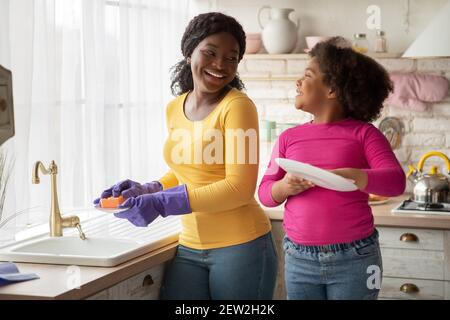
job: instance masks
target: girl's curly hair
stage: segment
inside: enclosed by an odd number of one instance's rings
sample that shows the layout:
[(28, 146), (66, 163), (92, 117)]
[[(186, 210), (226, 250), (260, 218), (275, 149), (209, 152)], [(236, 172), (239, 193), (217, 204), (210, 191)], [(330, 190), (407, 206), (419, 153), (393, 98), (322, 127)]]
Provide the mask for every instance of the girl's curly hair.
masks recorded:
[(324, 76), (323, 80), (325, 84), (335, 91), (338, 100), (343, 107), (347, 117), (349, 117), (366, 122), (372, 122), (378, 118), (383, 107), (383, 102), (393, 90), (393, 85), (386, 70), (373, 59), (360, 53), (356, 52), (346, 45), (342, 45), (346, 41), (340, 37), (335, 37), (327, 41), (318, 43), (309, 53), (311, 58), (316, 58), (320, 69)]
[[(222, 32), (226, 32), (232, 35), (238, 43), (239, 47), (239, 62), (242, 58), (246, 47), (246, 36), (241, 24), (232, 17), (218, 12), (211, 12), (198, 15), (191, 20), (186, 28), (181, 41), (181, 49), (184, 59), (171, 68), (172, 72), (171, 77), (171, 90), (174, 95), (180, 95), (193, 89), (193, 79), (190, 65), (187, 62), (187, 58), (191, 56), (194, 50), (200, 42), (208, 36)], [(241, 91), (245, 87), (238, 75), (236, 74), (235, 78), (228, 84)]]

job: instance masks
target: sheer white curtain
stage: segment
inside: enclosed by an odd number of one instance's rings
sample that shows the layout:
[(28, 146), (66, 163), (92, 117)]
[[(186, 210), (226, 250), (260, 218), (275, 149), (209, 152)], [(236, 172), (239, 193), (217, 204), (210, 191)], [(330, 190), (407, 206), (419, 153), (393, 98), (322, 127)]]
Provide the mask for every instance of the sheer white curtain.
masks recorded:
[[(41, 160), (46, 165), (54, 159), (59, 168), (58, 183), (60, 207), (87, 207), (104, 188), (121, 179), (128, 178), (140, 181), (148, 181), (158, 178), (166, 169), (162, 155), (162, 147), (166, 136), (165, 121), (165, 105), (171, 98), (169, 69), (181, 58), (180, 39), (189, 19), (189, 0), (170, 0), (0, 0), (1, 17), (8, 13), (0, 26), (5, 26), (0, 33), (0, 63), (13, 71), (16, 135), (3, 146), (14, 155), (15, 163), (3, 217), (31, 207), (49, 205), (50, 191), (49, 177), (43, 176), (40, 185), (31, 185), (31, 171), (34, 161)], [(24, 214), (16, 220), (20, 224), (48, 221), (48, 210), (42, 213)]]

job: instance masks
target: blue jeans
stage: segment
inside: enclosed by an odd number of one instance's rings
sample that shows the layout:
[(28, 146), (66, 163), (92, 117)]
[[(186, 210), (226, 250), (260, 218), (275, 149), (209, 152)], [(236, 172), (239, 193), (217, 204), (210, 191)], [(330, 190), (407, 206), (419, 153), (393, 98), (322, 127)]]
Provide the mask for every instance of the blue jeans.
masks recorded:
[(336, 300), (343, 299), (348, 300), (377, 299), (382, 279), (382, 262), (378, 239), (378, 233), (376, 229), (373, 234), (367, 238), (350, 243), (319, 246), (307, 246), (294, 243), (286, 235), (283, 244), (285, 255), (285, 280), (288, 299), (297, 300)]
[(180, 300), (205, 300), (212, 299), (216, 300), (253, 299), (272, 299), (275, 285), (277, 270), (277, 255), (271, 232), (246, 243), (216, 249), (198, 250), (179, 245), (176, 256), (167, 268), (161, 289), (161, 299)]

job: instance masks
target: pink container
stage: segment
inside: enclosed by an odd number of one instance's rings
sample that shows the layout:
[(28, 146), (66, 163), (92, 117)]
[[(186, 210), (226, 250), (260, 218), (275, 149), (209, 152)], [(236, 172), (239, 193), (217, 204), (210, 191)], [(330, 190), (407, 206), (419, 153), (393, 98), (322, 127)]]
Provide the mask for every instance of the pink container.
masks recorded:
[(308, 51), (312, 49), (317, 43), (329, 40), (332, 37), (324, 36), (309, 36), (305, 37), (305, 38), (308, 49)]
[(259, 52), (261, 48), (262, 44), (261, 35), (260, 33), (248, 33), (250, 34), (246, 34), (246, 49), (245, 54), (254, 54)]

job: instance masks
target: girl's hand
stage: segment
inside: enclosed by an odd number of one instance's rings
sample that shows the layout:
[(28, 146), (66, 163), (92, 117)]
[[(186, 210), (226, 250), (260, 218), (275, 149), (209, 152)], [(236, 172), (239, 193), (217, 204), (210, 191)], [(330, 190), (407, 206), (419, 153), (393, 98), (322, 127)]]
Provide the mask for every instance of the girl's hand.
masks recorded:
[(289, 196), (290, 196), (298, 194), (314, 186), (312, 182), (301, 177), (290, 173), (286, 173), (286, 174), (282, 180), (284, 189), (288, 197)]
[(366, 188), (368, 181), (367, 174), (363, 171), (359, 169), (349, 168), (338, 168), (340, 169), (328, 170), (333, 173), (341, 176), (348, 179), (353, 180), (358, 189), (362, 191)]
[(276, 182), (272, 187), (272, 196), (275, 201), (279, 203), (283, 202), (290, 196), (296, 195), (314, 186), (312, 182), (303, 178), (299, 176), (288, 173), (287, 172), (283, 179)]

